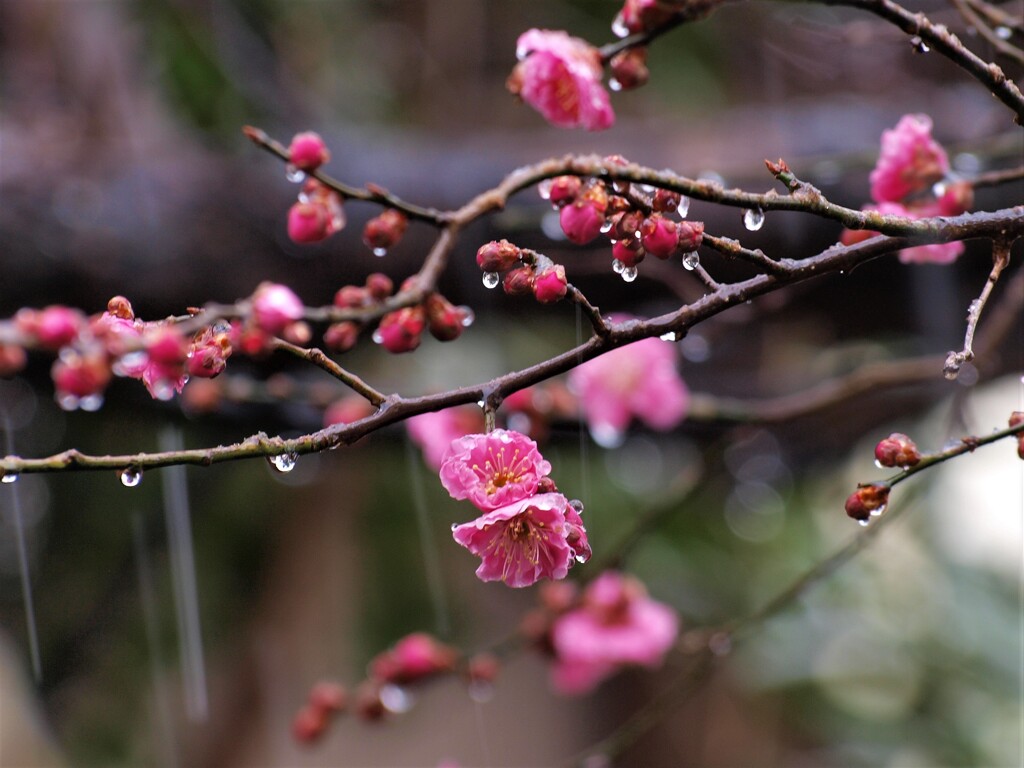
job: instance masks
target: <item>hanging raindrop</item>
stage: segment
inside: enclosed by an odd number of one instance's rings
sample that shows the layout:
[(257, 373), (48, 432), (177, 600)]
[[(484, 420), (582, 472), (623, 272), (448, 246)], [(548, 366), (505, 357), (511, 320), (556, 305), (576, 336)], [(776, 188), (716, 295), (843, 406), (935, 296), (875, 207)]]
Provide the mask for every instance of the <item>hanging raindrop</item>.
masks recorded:
[(590, 426), (590, 434), (595, 443), (604, 448), (614, 448), (619, 447), (623, 443), (625, 436), (624, 432), (608, 424), (598, 423)]
[(920, 36), (914, 36), (909, 40), (916, 53), (928, 53), (930, 50), (929, 46), (925, 43)]
[(373, 333), (371, 337), (373, 342), (378, 345), (383, 343), (384, 337), (382, 332), (378, 327)]
[(621, 274), (626, 267), (624, 263), (620, 260), (615, 257), (612, 261), (612, 268), (613, 272), (617, 274)]
[(622, 90), (623, 86), (615, 77), (609, 79), (608, 84), (609, 89), (614, 92), (618, 92)]
[(690, 205), (690, 199), (686, 196), (682, 194), (676, 208), (676, 211), (680, 219), (686, 219)]
[(288, 163), (286, 166), (286, 179), (291, 182), (296, 183), (302, 182), (305, 178), (306, 174), (302, 171), (298, 169), (295, 165)]
[(16, 482), (19, 478), (19, 473), (12, 471), (7, 471), (5, 470), (0, 478), (0, 482), (7, 484)]
[(658, 337), (662, 340), (668, 342), (677, 342), (679, 339), (675, 331), (670, 331)]
[(1002, 40), (1008, 40), (1012, 35), (1012, 30), (1007, 26), (999, 26), (994, 29), (995, 36)]
[(483, 680), (471, 680), (467, 687), (467, 692), (470, 699), (476, 703), (481, 704), (489, 702), (494, 698), (495, 692), (495, 687), (493, 683)]
[(537, 189), (540, 197), (545, 200), (550, 200), (551, 190), (553, 186), (553, 179), (546, 179), (538, 183)]
[(692, 271), (699, 265), (699, 256), (696, 251), (692, 251), (685, 254), (682, 259), (682, 264), (687, 271)]
[(638, 275), (638, 269), (635, 267), (624, 267), (620, 274), (623, 280), (628, 283), (635, 281)]
[(278, 471), (284, 473), (292, 471), (296, 467), (297, 454), (290, 452), (270, 457), (268, 457), (268, 462)]
[(469, 327), (475, 322), (475, 312), (468, 306), (462, 305), (457, 308), (462, 313), (461, 325), (464, 327)]
[(630, 31), (626, 24), (622, 13), (620, 12), (615, 16), (611, 27), (613, 34), (620, 38), (628, 37)]
[(865, 527), (869, 524), (869, 519), (862, 519), (864, 520), (859, 520), (857, 521), (860, 526)]
[(381, 258), (387, 255), (387, 248), (381, 247), (375, 247), (372, 252), (375, 257)]
[(610, 219), (606, 219), (599, 229), (602, 234), (606, 234), (611, 231), (612, 227), (613, 227), (613, 223)]
[(485, 288), (492, 289), (496, 288), (500, 281), (500, 275), (496, 272), (484, 272), (483, 274), (482, 281)]
[(130, 488), (138, 486), (141, 482), (143, 473), (141, 469), (134, 467), (127, 467), (119, 473), (120, 480), (123, 486)]
[(760, 229), (764, 223), (765, 215), (763, 211), (758, 207), (753, 209), (746, 209), (743, 214), (743, 219), (744, 225), (748, 231), (756, 231)]
[(78, 408), (87, 412), (93, 412), (97, 411), (102, 407), (104, 400), (102, 395), (96, 394), (83, 396), (78, 402)]
[(381, 687), (379, 695), (381, 702), (388, 711), (397, 714), (401, 714), (409, 711), (415, 702), (414, 696), (406, 689), (393, 684), (386, 684)]

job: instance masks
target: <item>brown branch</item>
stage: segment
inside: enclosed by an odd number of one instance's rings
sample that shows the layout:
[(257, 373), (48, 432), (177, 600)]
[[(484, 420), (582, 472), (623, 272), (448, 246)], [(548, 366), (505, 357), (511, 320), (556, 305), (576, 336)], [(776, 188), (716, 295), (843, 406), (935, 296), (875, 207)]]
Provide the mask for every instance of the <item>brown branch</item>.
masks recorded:
[(325, 371), (360, 395), (367, 399), (373, 406), (379, 406), (388, 398), (367, 384), (359, 377), (343, 368), (318, 348), (304, 348), (281, 339), (274, 339), (272, 346), (277, 349), (284, 350), (297, 357), (313, 364)]
[(988, 24), (967, 0), (952, 0), (953, 4), (964, 19), (996, 50), (997, 54), (1009, 58), (1019, 64), (1024, 64), (1024, 51), (998, 36)]

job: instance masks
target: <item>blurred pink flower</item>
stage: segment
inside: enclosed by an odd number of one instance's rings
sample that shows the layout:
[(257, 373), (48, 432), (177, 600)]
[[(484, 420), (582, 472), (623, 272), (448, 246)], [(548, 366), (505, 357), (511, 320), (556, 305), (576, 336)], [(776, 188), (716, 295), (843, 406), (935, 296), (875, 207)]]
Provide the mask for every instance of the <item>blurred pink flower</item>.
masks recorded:
[(578, 367), (569, 374), (569, 385), (576, 393), (594, 439), (601, 445), (616, 446), (634, 415), (650, 427), (659, 430), (668, 430), (679, 424), (686, 415), (689, 404), (689, 391), (677, 370), (675, 345), (656, 339), (645, 339), (623, 347), (613, 350)]
[(871, 195), (875, 202), (904, 202), (908, 196), (928, 189), (943, 178), (949, 170), (949, 162), (945, 150), (931, 137), (932, 119), (924, 114), (904, 115), (895, 128), (883, 131), (881, 139), (881, 153), (874, 169), (870, 175)]
[(440, 469), (443, 459), (453, 440), (477, 432), (483, 428), (484, 424), (481, 409), (472, 406), (461, 406), (430, 413), (426, 413), (410, 418), (406, 423), (409, 437), (422, 449), (425, 462), (434, 469)]
[[(963, 242), (955, 242), (926, 244), (904, 249), (899, 252), (899, 260), (904, 263), (925, 263), (946, 264), (954, 262), (964, 250)], [(919, 205), (908, 208), (899, 203), (883, 202), (876, 205), (865, 206), (863, 210), (875, 210), (882, 214), (907, 217), (911, 219), (944, 215), (938, 202)], [(877, 234), (873, 232), (862, 233), (869, 236)]]
[[(566, 511), (572, 509), (565, 497), (557, 493), (544, 493), (521, 500), (488, 512), (472, 522), (453, 527), (453, 538), (482, 560), (475, 574), (483, 581), (501, 581), (511, 587), (528, 587), (544, 577), (555, 580), (564, 578), (573, 562), (575, 551), (568, 541), (569, 536), (576, 527), (567, 523)], [(586, 542), (585, 529), (581, 541)]]
[(561, 31), (530, 29), (519, 37), (517, 44), (517, 58), (521, 59), (508, 79), (507, 87), (540, 112), (549, 123), (561, 127), (582, 127), (588, 130), (601, 130), (609, 128), (615, 119), (608, 95), (602, 83), (603, 69), (600, 54), (596, 48), (585, 41)]
[(486, 511), (512, 504), (535, 494), (541, 479), (550, 473), (551, 465), (540, 454), (534, 441), (521, 433), (497, 428), (486, 434), (472, 434), (453, 440), (441, 464), (440, 478), (443, 485), (453, 498), (469, 500), (480, 509)]
[(551, 674), (554, 687), (563, 694), (577, 694), (589, 691), (623, 665), (658, 666), (675, 641), (679, 627), (678, 617), (673, 609), (648, 597), (642, 584), (634, 578), (609, 571), (603, 573), (585, 589), (580, 607), (564, 614), (556, 620), (552, 630), (552, 644), (557, 658)]

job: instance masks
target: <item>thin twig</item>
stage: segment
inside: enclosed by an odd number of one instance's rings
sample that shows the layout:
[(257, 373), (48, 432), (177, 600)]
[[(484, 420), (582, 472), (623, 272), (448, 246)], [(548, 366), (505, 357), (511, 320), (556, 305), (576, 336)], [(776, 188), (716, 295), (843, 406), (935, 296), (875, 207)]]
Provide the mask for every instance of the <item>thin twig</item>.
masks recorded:
[(324, 370), (357, 393), (365, 398), (373, 405), (378, 407), (387, 399), (385, 395), (364, 382), (361, 378), (343, 368), (318, 348), (305, 348), (280, 339), (274, 339), (272, 346), (285, 351), (311, 363)]

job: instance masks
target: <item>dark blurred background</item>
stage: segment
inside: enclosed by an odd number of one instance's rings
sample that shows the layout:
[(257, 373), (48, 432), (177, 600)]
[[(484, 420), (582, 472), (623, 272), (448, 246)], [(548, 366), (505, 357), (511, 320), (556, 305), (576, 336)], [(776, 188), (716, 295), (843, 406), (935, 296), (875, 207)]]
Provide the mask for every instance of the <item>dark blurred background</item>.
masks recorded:
[[(3, 0), (0, 17), (0, 316), (57, 302), (97, 313), (115, 293), (127, 295), (145, 320), (179, 313), (187, 306), (247, 297), (262, 279), (287, 283), (310, 305), (329, 303), (336, 289), (379, 269), (399, 281), (417, 269), (434, 232), (419, 224), (381, 261), (359, 242), (370, 207), (348, 204), (349, 227), (320, 246), (295, 246), (285, 235), (285, 214), (296, 193), (280, 164), (241, 137), (241, 125), (256, 124), (285, 142), (298, 130), (318, 130), (334, 153), (328, 171), (351, 184), (377, 183), (418, 204), (454, 208), (517, 166), (567, 152), (603, 152), (756, 191), (772, 188), (762, 159), (780, 157), (839, 204), (864, 204), (881, 132), (909, 112), (929, 113), (958, 173), (1020, 165), (1021, 141), (1007, 110), (953, 65), (864, 14), (810, 5), (739, 4), (662, 38), (650, 53), (651, 84), (613, 99), (619, 122), (603, 135), (553, 129), (503, 90), (519, 33), (531, 27), (562, 28), (598, 44), (608, 41), (616, 3), (603, 1), (89, 0)], [(394, 428), (280, 475), (258, 462), (186, 470), (193, 550), (165, 519), (165, 471), (128, 490), (107, 473), (34, 476), (0, 488), (0, 620), (10, 646), (0, 701), (6, 727), (36, 698), (45, 746), (32, 753), (33, 729), (0, 727), (0, 763), (7, 765), (435, 765), (446, 756), (466, 765), (551, 765), (603, 736), (658, 688), (658, 674), (623, 674), (587, 700), (565, 702), (548, 692), (543, 662), (527, 653), (503, 673), (493, 701), (475, 704), (456, 680), (426, 690), (412, 711), (378, 727), (346, 720), (312, 751), (291, 744), (288, 725), (311, 683), (323, 676), (356, 682), (373, 653), (420, 628), (470, 648), (508, 633), (535, 596), (475, 581), (470, 557), (453, 552), (447, 526), (463, 514)], [(906, 516), (866, 553), (733, 655), (698, 693), (636, 744), (623, 766), (1017, 766), (1021, 760), (1021, 469), (1004, 445), (956, 463), (919, 485)], [(853, 534), (841, 502), (857, 481), (875, 477), (870, 446), (895, 428), (912, 431), (927, 450), (967, 431), (990, 431), (1021, 405), (1022, 331), (1018, 315), (1000, 344), (958, 381), (899, 387), (772, 428), (692, 421), (667, 436), (636, 431), (616, 450), (587, 445), (573, 425), (557, 428), (544, 448), (560, 487), (584, 500), (594, 551), (609, 548), (670, 485), (699, 490), (624, 563), (695, 626), (748, 612)], [(681, 343), (682, 372), (694, 392), (750, 399), (792, 392), (869, 362), (959, 348), (967, 309), (991, 266), (985, 244), (971, 244), (953, 267), (905, 266), (890, 258), (766, 297), (706, 323)], [(472, 258), (480, 242), (502, 236), (550, 254), (601, 309), (651, 313), (703, 291), (678, 265), (646, 265), (629, 286), (610, 273), (608, 248), (581, 249), (553, 239), (546, 205), (527, 191), (504, 212), (465, 232), (441, 288), (451, 300), (474, 307), (478, 322), (452, 346), (427, 340), (416, 354), (387, 359), (366, 341), (343, 361), (379, 389), (411, 395), (488, 379), (573, 345), (580, 322), (570, 307), (533, 307), (484, 289)], [(232, 361), (229, 370), (253, 389), (298, 393), (203, 415), (152, 402), (135, 381), (115, 382), (100, 413), (62, 413), (52, 401), (48, 360), (40, 356), (16, 380), (0, 382), (0, 404), (10, 419), (11, 452), (36, 457), (72, 447), (99, 454), (154, 450), (174, 438), (191, 447), (234, 442), (258, 430), (292, 435), (319, 427), (326, 382), (284, 360)], [(739, 211), (692, 203), (691, 217), (774, 256), (810, 256), (838, 239), (837, 226), (774, 212), (756, 234), (744, 231)], [(41, 678), (34, 686), (12, 510), (24, 517), (38, 625)], [(202, 665), (175, 616), (192, 557)], [(988, 59), (992, 51), (943, 3), (921, 5)], [(976, 207), (994, 209), (1021, 203), (1018, 183), (979, 191)], [(747, 273), (708, 255), (703, 262), (721, 280)]]

